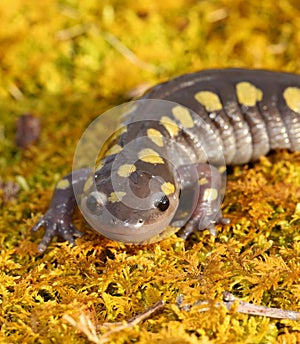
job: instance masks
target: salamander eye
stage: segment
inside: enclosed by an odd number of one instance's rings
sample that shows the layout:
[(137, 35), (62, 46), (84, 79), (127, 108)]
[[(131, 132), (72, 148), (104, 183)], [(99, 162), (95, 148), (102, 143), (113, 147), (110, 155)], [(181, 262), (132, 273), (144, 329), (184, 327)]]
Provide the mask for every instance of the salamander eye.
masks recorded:
[(167, 210), (169, 206), (169, 201), (168, 197), (164, 195), (159, 201), (155, 202), (155, 207), (157, 207), (161, 212), (162, 210), (162, 212)]

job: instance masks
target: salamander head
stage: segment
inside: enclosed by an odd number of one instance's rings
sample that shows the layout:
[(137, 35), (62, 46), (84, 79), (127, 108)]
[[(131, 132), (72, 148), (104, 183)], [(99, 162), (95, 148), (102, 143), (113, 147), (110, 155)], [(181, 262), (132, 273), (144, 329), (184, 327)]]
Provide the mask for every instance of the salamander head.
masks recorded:
[[(95, 173), (95, 175), (86, 183), (85, 192), (82, 198), (80, 207), (84, 216), (93, 229), (111, 239), (127, 243), (141, 243), (157, 241), (170, 223), (176, 211), (179, 200), (179, 192), (177, 183), (169, 172), (167, 164), (156, 165), (147, 163), (148, 169), (144, 168), (145, 162), (139, 160), (134, 164), (114, 164), (110, 160), (105, 166)], [(166, 175), (171, 176), (166, 179)]]
[[(125, 121), (126, 127), (113, 134), (101, 148), (97, 157), (101, 158), (96, 164), (94, 175), (87, 181), (84, 190), (84, 194), (80, 202), (80, 208), (87, 221), (94, 229), (110, 239), (130, 243), (143, 243), (157, 241), (168, 235), (173, 230), (167, 225), (171, 224), (179, 204), (180, 181), (176, 173), (178, 164), (190, 159), (182, 159), (187, 155), (186, 150), (177, 145), (174, 137), (180, 132), (180, 128), (174, 118), (190, 126), (192, 122), (192, 117), (186, 110), (176, 107), (176, 117), (169, 118), (173, 104), (160, 108), (155, 100), (153, 106), (151, 101), (149, 106), (136, 108)], [(187, 120), (182, 119), (187, 114)]]

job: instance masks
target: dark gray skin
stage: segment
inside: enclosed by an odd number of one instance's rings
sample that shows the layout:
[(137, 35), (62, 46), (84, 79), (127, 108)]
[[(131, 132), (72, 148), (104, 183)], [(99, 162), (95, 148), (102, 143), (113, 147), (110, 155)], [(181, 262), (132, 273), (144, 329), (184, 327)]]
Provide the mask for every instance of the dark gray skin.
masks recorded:
[[(181, 76), (152, 88), (142, 99), (159, 99), (172, 101), (187, 107), (196, 113), (198, 117), (193, 116), (194, 126), (181, 132), (175, 137), (167, 138), (181, 148), (178, 159), (182, 162), (175, 168), (168, 164), (154, 166), (140, 161), (138, 170), (130, 176), (132, 183), (139, 194), (149, 193), (149, 187), (135, 184), (139, 180), (138, 175), (145, 176), (149, 170), (149, 181), (155, 173), (165, 179), (170, 176), (177, 188), (174, 198), (179, 205), (177, 212), (170, 217), (169, 224), (182, 227), (180, 234), (185, 239), (194, 231), (208, 228), (214, 235), (216, 223), (228, 223), (228, 219), (223, 218), (220, 209), (223, 194), (221, 190), (221, 175), (218, 169), (208, 164), (197, 147), (200, 137), (208, 149), (208, 160), (217, 166), (221, 164), (220, 151), (224, 154), (226, 165), (242, 164), (257, 160), (261, 156), (276, 148), (284, 148), (294, 151), (300, 151), (300, 75), (272, 72), (263, 70), (225, 69), (223, 70), (209, 70)], [(72, 222), (72, 217), (76, 203), (73, 186), (80, 194), (90, 173), (87, 168), (78, 171), (62, 178), (70, 182), (70, 186), (63, 189), (56, 188), (48, 211), (31, 230), (36, 231), (44, 225), (46, 231), (38, 248), (41, 253), (45, 250), (53, 237), (57, 236), (73, 244), (76, 237), (81, 236), (81, 232), (76, 229)], [(124, 232), (130, 232), (129, 239), (122, 239), (117, 232), (112, 238), (126, 242), (134, 242), (134, 223), (130, 224), (130, 210), (119, 202), (117, 212), (121, 214), (119, 226), (124, 222)], [(115, 157), (109, 156), (104, 169), (96, 172), (98, 183), (97, 190), (102, 194), (107, 192), (111, 170), (111, 164)], [(166, 198), (160, 198), (153, 202), (154, 221), (148, 227), (152, 229), (164, 219), (164, 223), (169, 210), (166, 206)], [(127, 132), (118, 140), (121, 146), (143, 132), (147, 126), (138, 122), (129, 126)], [(183, 198), (189, 196), (191, 191), (194, 204), (194, 208), (188, 220), (181, 218), (180, 204)], [(92, 217), (98, 212), (100, 207), (93, 195), (86, 195), (86, 207)], [(218, 190), (217, 195), (211, 200), (207, 200), (207, 190)], [(158, 125), (154, 128), (160, 131), (164, 136), (168, 135), (168, 131)], [(113, 224), (103, 223), (106, 231), (114, 231)], [(207, 132), (200, 128), (201, 123), (200, 119), (206, 123), (209, 129)], [(198, 92), (205, 92), (204, 102), (195, 96)], [(206, 185), (197, 185), (198, 177), (206, 180)], [(185, 164), (185, 155), (189, 156), (193, 164)], [(143, 219), (143, 214), (135, 214), (137, 219)], [(147, 222), (152, 219), (148, 215)], [(194, 174), (196, 170), (197, 174), (196, 180)], [(106, 177), (108, 182), (102, 182)], [(124, 220), (128, 214), (128, 221)], [(172, 144), (168, 147), (172, 150)], [(237, 86), (241, 86), (241, 91)]]
[[(231, 165), (242, 164), (257, 160), (260, 156), (265, 155), (272, 149), (281, 148), (286, 148), (292, 151), (300, 151), (300, 114), (289, 108), (283, 96), (283, 91), (288, 87), (300, 87), (300, 75), (262, 70), (231, 69), (209, 70), (183, 75), (154, 87), (143, 98), (164, 99), (179, 103), (194, 111), (202, 118), (211, 125), (215, 134), (219, 136), (224, 152), (226, 164)], [(263, 91), (263, 99), (254, 106), (245, 106), (239, 103), (236, 95), (235, 86), (240, 81), (249, 81)], [(213, 118), (199, 102), (194, 98), (194, 94), (202, 90), (208, 90), (217, 94), (222, 102), (223, 107)], [(224, 129), (225, 125), (229, 127)]]

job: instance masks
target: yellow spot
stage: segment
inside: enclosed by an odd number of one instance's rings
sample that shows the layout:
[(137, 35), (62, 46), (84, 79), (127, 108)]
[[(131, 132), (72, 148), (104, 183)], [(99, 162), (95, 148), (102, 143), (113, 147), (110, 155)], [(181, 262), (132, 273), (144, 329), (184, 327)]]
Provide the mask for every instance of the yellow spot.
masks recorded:
[(194, 122), (190, 113), (185, 107), (178, 105), (179, 106), (175, 106), (172, 110), (172, 112), (175, 118), (186, 128), (191, 128), (194, 126)]
[(226, 166), (222, 165), (223, 166), (219, 166), (218, 169), (219, 173), (221, 174), (225, 172), (226, 170)]
[(160, 121), (160, 122), (165, 128), (169, 133), (171, 137), (174, 137), (178, 135), (179, 129), (176, 123), (168, 117), (167, 116), (163, 116)]
[(164, 161), (157, 152), (151, 149), (147, 148), (142, 150), (138, 153), (138, 156), (141, 161), (142, 161), (153, 164), (164, 164)]
[(175, 192), (175, 188), (174, 184), (173, 184), (169, 182), (165, 182), (165, 183), (161, 185), (161, 189), (163, 193), (167, 196)]
[(207, 178), (203, 177), (204, 178), (200, 178), (198, 181), (198, 185), (204, 185), (208, 183), (208, 182)]
[(84, 193), (86, 193), (90, 188), (93, 184), (94, 180), (93, 176), (92, 176), (88, 178), (84, 185)]
[(291, 110), (295, 112), (300, 113), (300, 88), (296, 87), (289, 87), (284, 90), (283, 95), (284, 98), (286, 103)]
[(195, 94), (195, 98), (198, 102), (204, 106), (207, 112), (211, 112), (218, 111), (222, 109), (222, 104), (217, 94), (214, 93), (210, 91), (201, 91)]
[(263, 97), (263, 92), (258, 88), (252, 84), (248, 82), (241, 82), (236, 85), (236, 91), (238, 100), (240, 104), (247, 106), (255, 106), (257, 101), (261, 101)]
[(148, 136), (157, 146), (162, 147), (163, 147), (164, 144), (163, 140), (163, 136), (161, 132), (155, 129), (151, 128), (147, 130), (147, 134)]
[(117, 128), (109, 137), (104, 143), (100, 149), (99, 153), (98, 154), (97, 161), (109, 155), (118, 153), (121, 150), (119, 145), (116, 144), (118, 141), (121, 135), (127, 131), (127, 127), (123, 125)]
[(121, 146), (116, 144), (116, 145), (113, 146), (109, 149), (108, 150), (105, 154), (105, 156), (113, 155), (119, 153), (122, 149), (122, 147)]
[(95, 170), (96, 171), (97, 171), (101, 170), (104, 165), (104, 163), (101, 159), (100, 161), (96, 163)]
[(218, 198), (218, 193), (217, 189), (213, 188), (208, 188), (204, 191), (203, 200), (209, 202), (211, 202)]
[(124, 177), (129, 177), (131, 173), (135, 172), (136, 170), (136, 166), (132, 164), (124, 164), (119, 167), (118, 172), (117, 172), (119, 176)]
[(56, 186), (56, 189), (59, 189), (64, 190), (68, 188), (69, 186), (70, 188), (70, 183), (67, 179), (63, 179), (59, 181)]
[(119, 192), (112, 192), (108, 198), (108, 202), (109, 201), (113, 203), (122, 201), (123, 198), (126, 194), (126, 192), (121, 192), (121, 191)]

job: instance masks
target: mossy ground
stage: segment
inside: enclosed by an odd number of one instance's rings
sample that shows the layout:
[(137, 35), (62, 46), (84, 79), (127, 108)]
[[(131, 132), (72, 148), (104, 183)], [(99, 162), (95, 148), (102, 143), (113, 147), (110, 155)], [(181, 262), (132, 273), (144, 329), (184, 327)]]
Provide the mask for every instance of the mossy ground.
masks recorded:
[[(300, 4), (299, 0), (263, 1), (218, 0), (196, 1), (139, 1), (56, 0), (34, 1), (11, 0), (0, 2), (0, 99), (0, 168), (2, 181), (19, 184), (20, 191), (8, 200), (3, 188), (0, 192), (0, 342), (8, 343), (85, 343), (89, 340), (62, 318), (65, 313), (76, 319), (83, 313), (98, 327), (105, 322), (125, 321), (142, 312), (158, 300), (168, 303), (164, 310), (133, 327), (110, 335), (110, 343), (300, 343), (300, 323), (286, 320), (279, 321), (227, 312), (219, 308), (200, 313), (195, 309), (189, 313), (179, 310), (176, 305), (176, 297), (181, 293), (189, 303), (199, 300), (220, 300), (223, 291), (227, 290), (249, 302), (286, 309), (300, 310), (300, 205), (300, 155), (282, 151), (262, 159), (253, 166), (235, 167), (230, 175), (223, 209), (232, 222), (229, 226), (218, 227), (219, 234), (215, 239), (206, 231), (193, 235), (186, 243), (175, 236), (156, 244), (145, 246), (126, 246), (93, 234), (77, 212), (74, 223), (87, 234), (78, 240), (75, 249), (64, 243), (52, 243), (43, 255), (38, 254), (36, 248), (42, 234), (32, 235), (29, 229), (47, 208), (55, 183), (71, 169), (75, 144), (88, 123), (100, 113), (127, 100), (131, 91), (145, 83), (149, 86), (179, 74), (208, 68), (237, 67), (262, 68), (300, 73)], [(41, 119), (42, 131), (38, 143), (23, 151), (15, 147), (15, 130), (18, 116), (29, 112)]]

